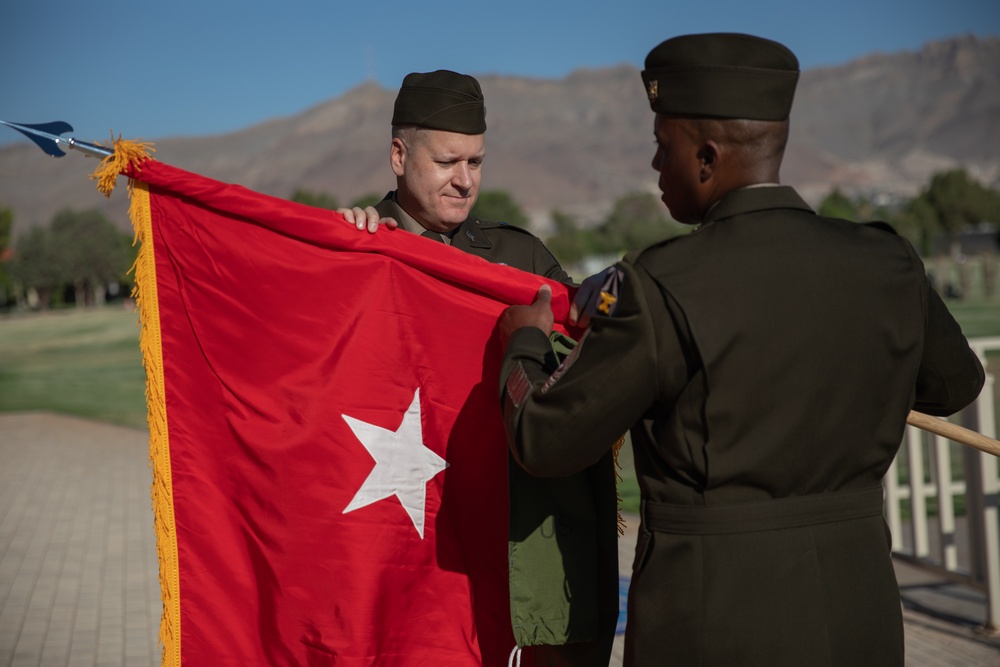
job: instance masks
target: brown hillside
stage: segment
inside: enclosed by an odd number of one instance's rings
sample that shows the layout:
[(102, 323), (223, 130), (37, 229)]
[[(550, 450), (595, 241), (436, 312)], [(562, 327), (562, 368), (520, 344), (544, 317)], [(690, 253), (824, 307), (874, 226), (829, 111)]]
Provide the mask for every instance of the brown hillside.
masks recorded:
[[(918, 52), (874, 54), (839, 67), (804, 71), (792, 115), (792, 135), (782, 177), (815, 203), (835, 185), (846, 191), (911, 196), (938, 170), (962, 165), (987, 184), (1000, 185), (1000, 39), (965, 36), (929, 44)], [(576, 213), (585, 223), (599, 219), (616, 198), (629, 191), (655, 188), (655, 176), (649, 165), (652, 154), (652, 120), (634, 66), (578, 71), (559, 81), (492, 75), (480, 77), (487, 102), (489, 125), (484, 187), (509, 190), (542, 227), (553, 207)], [(384, 193), (394, 185), (387, 165), (389, 122), (395, 92), (369, 83), (292, 117), (275, 119), (226, 135), (156, 140), (156, 158), (203, 175), (285, 198), (298, 188), (329, 192), (346, 201), (367, 193)], [(0, 205), (13, 208), (17, 230), (48, 221), (61, 207), (103, 207), (126, 229), (124, 187), (105, 202), (87, 178), (96, 162), (74, 155), (59, 159), (48, 158), (29, 143), (0, 148)]]

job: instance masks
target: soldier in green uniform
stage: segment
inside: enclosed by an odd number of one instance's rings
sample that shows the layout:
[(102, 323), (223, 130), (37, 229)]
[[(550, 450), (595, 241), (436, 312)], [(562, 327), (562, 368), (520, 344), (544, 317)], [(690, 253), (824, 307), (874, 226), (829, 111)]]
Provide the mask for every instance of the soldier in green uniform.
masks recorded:
[[(521, 664), (527, 667), (606, 667), (611, 653), (618, 613), (617, 509), (613, 460), (609, 452), (577, 475), (559, 480), (533, 478), (511, 461), (509, 553), (511, 608), (493, 611), (510, 615), (516, 641), (525, 650)], [(405, 76), (394, 105), (389, 161), (398, 186), (374, 207), (338, 211), (359, 228), (374, 233), (381, 227), (398, 228), (449, 244), (459, 250), (555, 280), (569, 282), (569, 277), (540, 240), (528, 231), (500, 222), (485, 221), (469, 215), (479, 193), (485, 149), (486, 111), (480, 84), (474, 77), (444, 70), (410, 74)], [(550, 343), (550, 360), (558, 345)]]
[[(896, 453), (911, 409), (946, 416), (974, 401), (984, 382), (984, 370), (952, 316), (929, 285), (920, 259), (908, 242), (882, 223), (864, 224), (817, 216), (792, 188), (777, 184), (799, 63), (781, 44), (746, 34), (704, 34), (671, 38), (650, 51), (642, 74), (654, 119), (655, 158), (663, 200), (675, 219), (698, 226), (692, 233), (639, 250), (582, 286), (573, 307), (587, 331), (568, 359), (551, 376), (542, 366), (552, 320), (546, 286), (531, 305), (507, 309), (499, 325), (506, 349), (500, 389), (512, 455), (528, 472), (545, 476), (566, 475), (601, 458), (621, 431), (630, 427), (642, 498), (641, 523), (629, 596), (625, 665), (903, 667), (903, 638), (899, 594), (890, 557), (890, 539), (882, 514), (882, 479)], [(582, 307), (596, 293), (593, 311)]]
[(480, 84), (474, 77), (446, 70), (408, 74), (404, 79), (394, 105), (390, 151), (390, 165), (396, 177), (397, 187), (375, 206), (368, 209), (342, 209), (338, 211), (359, 227), (374, 232), (380, 222), (447, 243), (468, 253), (560, 281), (568, 281), (569, 277), (539, 239), (526, 230), (500, 222), (486, 221), (469, 216), (479, 193), (485, 149), (486, 111)]

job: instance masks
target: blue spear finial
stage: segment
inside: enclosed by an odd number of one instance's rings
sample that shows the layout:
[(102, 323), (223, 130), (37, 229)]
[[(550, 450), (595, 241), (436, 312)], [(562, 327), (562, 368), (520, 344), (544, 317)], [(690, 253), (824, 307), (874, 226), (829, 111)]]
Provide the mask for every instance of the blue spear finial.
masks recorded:
[(60, 157), (66, 154), (59, 146), (79, 151), (89, 156), (103, 158), (114, 154), (114, 150), (78, 140), (72, 137), (66, 137), (58, 136), (64, 133), (73, 131), (73, 127), (66, 122), (60, 121), (38, 124), (20, 124), (0, 120), (0, 124), (10, 127), (23, 134), (37, 145), (47, 154), (54, 157)]

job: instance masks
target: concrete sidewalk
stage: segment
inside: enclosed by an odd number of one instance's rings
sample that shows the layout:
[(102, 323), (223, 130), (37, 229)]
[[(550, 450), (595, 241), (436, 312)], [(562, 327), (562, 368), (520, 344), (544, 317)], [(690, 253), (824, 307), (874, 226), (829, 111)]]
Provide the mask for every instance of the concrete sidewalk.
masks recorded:
[[(33, 414), (0, 414), (0, 667), (74, 666), (149, 667), (161, 664), (157, 636), (161, 609), (149, 490), (151, 475), (147, 465), (147, 433), (58, 415)], [(981, 593), (954, 585), (900, 562), (897, 567), (903, 599), (908, 667), (1000, 666), (1000, 640), (981, 637), (976, 632), (986, 613)], [(621, 543), (623, 570), (628, 575), (637, 524), (633, 518)], [(621, 665), (621, 640), (619, 636), (612, 665)]]

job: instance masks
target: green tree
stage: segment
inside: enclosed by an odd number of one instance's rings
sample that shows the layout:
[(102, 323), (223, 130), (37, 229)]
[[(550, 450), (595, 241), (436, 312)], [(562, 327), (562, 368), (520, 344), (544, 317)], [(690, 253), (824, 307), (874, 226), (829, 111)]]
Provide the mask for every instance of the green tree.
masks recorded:
[(571, 266), (585, 258), (589, 252), (587, 234), (580, 229), (574, 217), (558, 210), (552, 210), (551, 215), (556, 232), (545, 241), (548, 248), (564, 267)]
[(970, 177), (964, 169), (956, 169), (934, 175), (929, 185), (917, 198), (925, 200), (930, 220), (937, 229), (946, 233), (954, 243), (957, 239), (958, 235), (963, 229), (986, 220), (1000, 220), (1000, 193), (985, 187)]
[(470, 215), (489, 221), (506, 222), (513, 225), (525, 228), (529, 226), (528, 217), (509, 193), (501, 190), (481, 192), (472, 210)]
[(30, 229), (18, 237), (14, 246), (13, 258), (10, 263), (10, 274), (12, 279), (25, 294), (33, 289), (38, 295), (40, 308), (44, 310), (49, 307), (54, 292), (66, 282), (65, 273), (61, 264), (51, 230), (47, 227), (38, 226)]
[(11, 255), (11, 243), (13, 223), (13, 211), (8, 208), (0, 208), (0, 307), (6, 307), (10, 301), (13, 294), (13, 287), (11, 278), (9, 274), (9, 262)]
[(381, 201), (382, 201), (383, 197), (375, 193), (369, 193), (354, 200), (350, 205), (351, 208), (361, 208), (363, 209), (369, 206), (374, 206)]
[(0, 208), (0, 257), (9, 248), (12, 239), (13, 219), (13, 211), (8, 208)]
[(869, 197), (862, 196), (851, 199), (838, 188), (835, 188), (820, 204), (817, 211), (821, 216), (834, 217), (859, 222), (867, 222), (877, 220), (887, 221), (892, 213), (884, 207), (879, 205)]
[(293, 193), (290, 199), (291, 201), (319, 208), (334, 210), (340, 208), (339, 200), (335, 197), (326, 193), (319, 193), (304, 189), (296, 189)]
[(130, 236), (117, 229), (103, 214), (96, 210), (75, 211), (67, 209), (57, 213), (51, 222), (51, 238), (60, 270), (66, 281), (74, 286), (77, 306), (102, 303), (107, 285), (112, 282), (122, 282), (134, 259)]
[(936, 219), (936, 213), (926, 197), (917, 197), (912, 199), (898, 211), (889, 217), (889, 221), (898, 232), (909, 240), (923, 257), (929, 257), (932, 249), (931, 244), (933, 234), (937, 226)]
[(671, 222), (660, 199), (651, 193), (638, 192), (628, 194), (618, 199), (604, 222), (595, 229), (591, 246), (597, 253), (623, 253), (681, 233), (682, 227), (677, 223)]
[(860, 219), (858, 212), (858, 206), (837, 187), (830, 194), (826, 196), (819, 206), (817, 211), (819, 215), (856, 221)]

